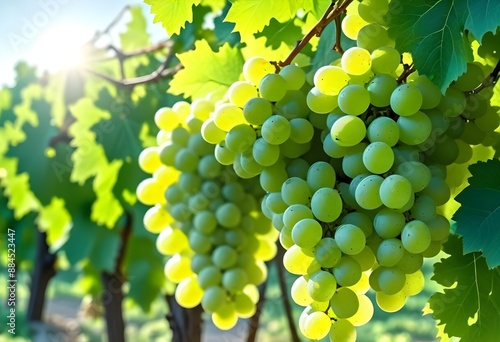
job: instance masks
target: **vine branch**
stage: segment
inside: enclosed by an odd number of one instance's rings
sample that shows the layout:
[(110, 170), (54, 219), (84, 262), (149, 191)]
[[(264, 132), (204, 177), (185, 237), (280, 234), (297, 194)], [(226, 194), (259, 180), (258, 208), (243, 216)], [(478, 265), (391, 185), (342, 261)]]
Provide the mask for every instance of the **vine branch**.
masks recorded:
[(492, 72), (487, 76), (479, 86), (472, 90), (469, 94), (477, 94), (486, 88), (491, 87), (489, 86), (494, 86), (498, 80), (500, 76), (500, 60), (499, 60), (496, 65)]
[(277, 66), (282, 67), (290, 64), (293, 60), (298, 54), (309, 42), (315, 35), (319, 37), (327, 25), (337, 18), (339, 18), (341, 13), (345, 11), (347, 7), (353, 0), (339, 1), (337, 2), (332, 2), (320, 20), (314, 26), (298, 43), (290, 53), (285, 60), (277, 63)]
[(341, 27), (341, 20), (340, 16), (337, 16), (335, 19), (336, 31), (336, 40), (333, 49), (342, 55), (344, 52), (344, 51), (341, 45), (341, 36), (342, 38), (341, 32), (342, 34)]
[(399, 84), (400, 84), (404, 81), (405, 81), (408, 76), (415, 71), (415, 68), (413, 63), (409, 65), (407, 64), (403, 64), (404, 69), (400, 76), (398, 77), (397, 82)]

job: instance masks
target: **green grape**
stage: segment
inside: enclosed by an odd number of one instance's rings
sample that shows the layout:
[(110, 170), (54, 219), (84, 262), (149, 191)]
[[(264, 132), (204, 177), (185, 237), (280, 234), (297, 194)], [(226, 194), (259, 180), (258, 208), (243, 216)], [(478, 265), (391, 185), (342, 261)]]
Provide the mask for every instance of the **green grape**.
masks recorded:
[(246, 124), (246, 122), (242, 109), (235, 105), (230, 103), (226, 103), (216, 107), (213, 114), (214, 122), (217, 127), (223, 131), (228, 132), (234, 127), (241, 124)]
[(261, 130), (262, 138), (268, 143), (274, 145), (278, 145), (283, 143), (290, 137), (291, 131), (291, 127), (290, 123), (287, 119), (282, 116), (278, 115), (273, 115), (268, 118), (262, 125)]
[(415, 85), (420, 91), (422, 95), (422, 104), (421, 109), (430, 109), (434, 108), (438, 106), (443, 96), (442, 96), (441, 92), (437, 86), (430, 80), (424, 75), (420, 75), (412, 80), (411, 84)]
[(181, 119), (185, 119), (190, 113), (191, 109), (191, 107), (189, 103), (185, 101), (177, 101), (172, 107), (172, 108), (178, 115)]
[(249, 318), (253, 316), (256, 312), (256, 307), (252, 300), (249, 296), (244, 293), (237, 293), (234, 298), (234, 302), (233, 302), (235, 310), (239, 318)]
[(302, 68), (296, 65), (287, 65), (281, 69), (279, 73), (286, 81), (287, 85), (287, 89), (292, 90), (298, 90), (302, 87), (305, 82), (305, 73)]
[(303, 143), (305, 144), (300, 144), (295, 142), (290, 139), (284, 142), (285, 143), (279, 145), (281, 155), (286, 158), (295, 159), (301, 157), (311, 149), (311, 142)]
[(418, 294), (423, 290), (425, 283), (424, 275), (423, 274), (421, 270), (419, 270), (414, 273), (408, 274), (406, 274), (406, 282), (404, 287), (403, 288), (402, 292), (407, 296), (413, 296)]
[(307, 218), (301, 220), (294, 225), (292, 229), (292, 238), (295, 244), (302, 248), (312, 249), (321, 239), (322, 237), (323, 230), (320, 224), (316, 220)]
[(306, 338), (314, 340), (319, 340), (327, 336), (330, 330), (332, 323), (330, 317), (326, 314), (320, 311), (316, 311), (307, 316), (304, 323), (303, 327), (301, 330), (302, 333)]
[(312, 251), (308, 249), (304, 249), (296, 245), (292, 245), (285, 253), (283, 259), (283, 264), (286, 270), (292, 274), (301, 275), (307, 274), (309, 266), (310, 266), (314, 259), (314, 255)]
[(236, 156), (235, 152), (226, 147), (226, 143), (227, 142), (223, 141), (222, 142), (216, 145), (215, 148), (214, 155), (218, 163), (222, 165), (232, 165)]
[(334, 266), (333, 270), (333, 274), (339, 286), (351, 286), (357, 283), (361, 278), (362, 270), (361, 272), (361, 267), (358, 262), (349, 256), (342, 256), (339, 262)]
[(159, 154), (159, 151), (157, 147), (147, 147), (139, 154), (138, 163), (140, 168), (145, 172), (152, 174), (162, 165)]
[(359, 308), (355, 315), (346, 319), (354, 326), (362, 326), (369, 322), (373, 316), (374, 310), (373, 305), (369, 298), (365, 295), (356, 294), (358, 295)]
[(273, 166), (265, 168), (260, 175), (259, 181), (262, 188), (267, 192), (277, 192), (281, 191), (281, 186), (288, 178), (286, 171), (279, 165), (273, 165)]
[(311, 197), (311, 191), (307, 182), (301, 178), (295, 177), (291, 177), (284, 182), (281, 189), (281, 195), (284, 201), (287, 205), (298, 204), (302, 204), (306, 205), (310, 203)]
[(411, 116), (403, 117), (399, 117), (397, 121), (398, 126), (400, 130), (400, 141), (408, 145), (417, 145), (424, 142), (430, 135), (432, 130), (432, 124), (428, 116), (423, 113), (419, 111)]
[(424, 222), (417, 220), (412, 220), (405, 225), (401, 234), (401, 240), (404, 247), (408, 252), (415, 254), (421, 253), (426, 250), (429, 246), (431, 242), (431, 235), (430, 231), (428, 227)]
[(228, 330), (232, 328), (236, 325), (238, 318), (236, 311), (232, 303), (224, 303), (221, 308), (213, 313), (211, 317), (213, 322), (216, 327), (222, 330)]
[(183, 149), (182, 146), (179, 145), (172, 142), (166, 142), (159, 146), (159, 158), (161, 162), (165, 165), (172, 166), (174, 166), (176, 157), (179, 152), (179, 151)]
[(440, 206), (445, 204), (449, 201), (451, 194), (450, 189), (446, 182), (442, 179), (437, 177), (432, 177), (427, 187), (422, 190), (418, 195), (426, 195), (430, 197), (434, 202), (436, 206)]
[(189, 234), (189, 244), (191, 248), (195, 253), (202, 254), (209, 253), (213, 246), (213, 244), (209, 239), (209, 235), (203, 234), (199, 232), (195, 231), (190, 231)]
[(325, 271), (321, 270), (313, 274), (312, 274), (308, 281), (308, 292), (312, 299), (319, 302), (324, 302), (329, 301), (335, 292), (337, 285), (337, 283), (332, 273)]
[(238, 182), (230, 182), (225, 184), (222, 188), (222, 195), (225, 200), (236, 203), (240, 202), (245, 199), (245, 190), (242, 185)]
[(383, 142), (373, 142), (367, 146), (363, 153), (363, 162), (366, 168), (371, 172), (375, 174), (380, 174), (384, 173), (388, 171), (392, 168), (394, 161), (394, 154), (390, 146)]
[(364, 232), (358, 227), (352, 224), (343, 224), (338, 226), (335, 232), (335, 236), (334, 237), (340, 250), (345, 254), (350, 255), (355, 255), (361, 252), (365, 246), (366, 242), (366, 238)]
[(323, 149), (325, 153), (329, 156), (333, 158), (341, 158), (345, 156), (350, 153), (351, 149), (348, 147), (341, 146), (334, 141), (331, 135), (331, 133), (328, 133), (323, 142)]
[(280, 115), (290, 120), (294, 118), (307, 118), (309, 111), (306, 94), (304, 92), (297, 90), (288, 90), (283, 98), (275, 104), (275, 112)]
[(468, 63), (467, 68), (464, 74), (463, 74), (453, 83), (453, 87), (461, 91), (466, 92), (473, 90), (479, 86), (484, 80), (485, 76), (481, 67), (473, 63)]
[(244, 124), (240, 124), (232, 128), (227, 134), (225, 140), (226, 147), (230, 150), (235, 153), (241, 153), (252, 147), (256, 139), (256, 134), (253, 128), (249, 126)]
[(450, 223), (447, 218), (441, 215), (437, 214), (434, 218), (425, 222), (429, 229), (431, 236), (431, 241), (442, 241), (449, 237), (450, 231)]
[(354, 326), (346, 319), (339, 319), (334, 321), (332, 325), (329, 333), (329, 337), (331, 342), (356, 342), (357, 334)]
[(353, 316), (357, 312), (359, 307), (359, 303), (358, 298), (355, 292), (350, 289), (345, 287), (341, 287), (334, 293), (330, 300), (330, 305), (333, 311), (338, 318), (348, 318)]
[(145, 227), (150, 233), (158, 234), (164, 229), (173, 221), (169, 213), (160, 205), (155, 205), (147, 210), (144, 216), (143, 221)]
[(200, 287), (195, 277), (189, 277), (180, 282), (177, 287), (175, 293), (175, 299), (178, 304), (186, 308), (193, 308), (200, 304), (204, 293)]
[(278, 145), (270, 144), (262, 138), (258, 138), (254, 143), (252, 153), (253, 157), (257, 163), (263, 166), (271, 166), (275, 164), (278, 160), (280, 155), (280, 150)]
[(323, 161), (318, 161), (313, 164), (308, 168), (306, 178), (308, 184), (312, 192), (314, 192), (321, 188), (333, 188), (335, 184), (336, 180), (336, 176), (335, 172), (333, 168), (330, 164)]
[(439, 163), (443, 165), (449, 165), (453, 163), (457, 158), (459, 154), (458, 146), (454, 139), (451, 138), (444, 134), (443, 138), (439, 139), (436, 143), (432, 151), (429, 152), (426, 157), (429, 161), (433, 161)]
[(363, 179), (358, 185), (355, 190), (355, 198), (358, 205), (363, 208), (369, 210), (375, 209), (381, 206), (382, 202), (380, 194), (380, 188), (383, 183), (384, 179), (377, 175), (370, 175)]
[(311, 209), (314, 216), (319, 220), (323, 222), (332, 222), (336, 220), (340, 215), (343, 207), (342, 200), (338, 191), (334, 189), (325, 187), (317, 190), (313, 195), (311, 199)]
[(258, 97), (257, 89), (251, 84), (247, 82), (243, 81), (236, 81), (231, 85), (227, 91), (227, 94), (229, 101), (239, 107), (243, 108), (246, 103), (252, 98)]
[(188, 240), (185, 234), (181, 230), (174, 228), (168, 227), (163, 229), (159, 235), (156, 240), (156, 248), (161, 254), (168, 255), (173, 255), (181, 252), (188, 247)]
[(259, 57), (252, 57), (245, 62), (243, 68), (243, 74), (245, 79), (253, 85), (258, 86), (263, 78), (267, 75), (275, 71), (275, 67), (268, 61), (263, 58)]
[(378, 263), (382, 266), (389, 267), (395, 266), (402, 258), (404, 254), (404, 249), (400, 239), (395, 238), (391, 238), (382, 241), (377, 250), (377, 259)]
[(322, 94), (330, 96), (338, 95), (343, 88), (348, 85), (348, 82), (350, 78), (348, 74), (341, 68), (337, 66), (324, 66), (319, 68), (314, 75), (314, 84), (316, 89)]
[(414, 254), (407, 251), (406, 250), (403, 256), (403, 257), (400, 261), (396, 266), (396, 268), (397, 268), (406, 274), (414, 273), (415, 272), (421, 268), (423, 264), (423, 258), (422, 254)]
[(369, 246), (365, 245), (361, 252), (355, 255), (352, 255), (352, 258), (356, 260), (360, 266), (362, 271), (367, 271), (369, 270), (375, 265), (376, 259), (375, 255), (372, 250)]
[[(300, 157), (289, 162), (287, 166), (286, 165), (286, 170), (290, 177), (298, 177), (304, 179), (306, 179), (308, 171), (310, 167), (309, 163)], [(308, 182), (310, 186), (312, 185)]]
[(423, 221), (427, 221), (431, 220), (436, 217), (436, 205), (433, 200), (429, 197), (424, 195), (425, 196), (418, 196), (415, 201), (410, 211), (414, 219)]
[(199, 161), (197, 169), (199, 175), (204, 178), (208, 179), (212, 179), (216, 177), (220, 174), (222, 167), (220, 163), (219, 163), (214, 155), (207, 155), (202, 157)]
[(237, 259), (237, 252), (231, 246), (220, 245), (215, 248), (212, 253), (212, 260), (214, 264), (221, 269), (227, 269), (232, 267), (236, 263)]
[(188, 144), (188, 148), (195, 152), (198, 156), (202, 156), (207, 154), (211, 154), (213, 151), (213, 145), (205, 141), (201, 133), (192, 133), (189, 140)]
[(322, 239), (315, 245), (314, 252), (315, 258), (318, 262), (323, 268), (331, 268), (337, 264), (341, 257), (342, 253), (336, 242), (333, 238), (326, 237)]
[(237, 205), (233, 203), (224, 203), (217, 209), (215, 215), (219, 224), (227, 228), (233, 228), (239, 225), (241, 221), (241, 212)]
[(383, 292), (376, 292), (376, 301), (379, 308), (386, 312), (392, 313), (400, 310), (405, 305), (407, 297), (403, 291), (401, 291), (391, 295), (386, 294)]
[(191, 104), (191, 114), (195, 117), (203, 121), (204, 121), (209, 118), (210, 114), (214, 109), (214, 104), (210, 101), (203, 99), (195, 99)]
[(346, 72), (351, 75), (360, 75), (364, 74), (370, 70), (372, 62), (371, 59), (370, 52), (365, 49), (358, 47), (351, 47), (345, 51), (342, 55), (341, 62), (342, 69)]
[(208, 288), (213, 286), (217, 286), (221, 283), (222, 279), (222, 273), (218, 267), (211, 265), (209, 266), (204, 268), (199, 272), (197, 277), (198, 281), (199, 284), (202, 289), (208, 289)]
[(240, 268), (230, 268), (232, 269), (225, 270), (222, 276), (222, 284), (225, 289), (231, 292), (235, 292), (243, 290), (244, 286), (247, 284), (248, 280), (246, 272)]
[(313, 219), (314, 217), (311, 209), (304, 205), (300, 204), (293, 204), (288, 207), (284, 212), (283, 221), (284, 221), (284, 225), (290, 229), (292, 229), (296, 223), (303, 219)]
[(273, 192), (275, 193), (270, 193), (265, 196), (264, 199), (265, 205), (274, 213), (284, 213), (284, 212), (289, 206), (284, 202), (280, 192)]
[(284, 226), (280, 232), (279, 239), (280, 243), (285, 250), (287, 250), (294, 245), (293, 238), (292, 240), (291, 233), (291, 229), (290, 229), (285, 226)]
[(380, 185), (379, 192), (380, 198), (383, 204), (387, 207), (393, 209), (401, 209), (410, 199), (413, 195), (413, 191), (410, 182), (404, 177), (400, 175), (393, 174), (384, 179)]
[(381, 25), (387, 25), (387, 21), (385, 16), (388, 12), (388, 0), (363, 0), (358, 7), (358, 12), (361, 18), (370, 23), (377, 23)]
[(260, 96), (265, 99), (271, 102), (276, 102), (282, 99), (285, 95), (287, 88), (287, 83), (285, 79), (281, 75), (277, 74), (269, 74), (264, 76), (260, 82), (259, 88)]
[(191, 150), (187, 148), (183, 148), (178, 151), (175, 157), (174, 164), (177, 169), (183, 172), (192, 172), (196, 170), (199, 162), (199, 158), (197, 154)]
[(205, 141), (211, 144), (217, 144), (225, 140), (226, 133), (215, 124), (214, 119), (210, 118), (204, 122), (202, 126), (201, 131), (202, 136)]
[(490, 96), (486, 95), (481, 92), (480, 93), (471, 95), (467, 97), (467, 103), (466, 108), (462, 116), (470, 120), (476, 119), (481, 117), (486, 114), (489, 107)]
[(395, 89), (391, 95), (390, 100), (390, 105), (392, 110), (397, 114), (401, 116), (409, 116), (417, 113), (421, 107), (423, 99), (422, 94), (419, 89), (419, 88), (412, 84), (401, 84)]
[(390, 118), (381, 116), (376, 118), (371, 122), (367, 128), (367, 137), (371, 143), (378, 142), (384, 143), (391, 147), (395, 145), (399, 141), (399, 137), (400, 133), (399, 128), (396, 122)]
[(306, 306), (310, 305), (313, 301), (308, 292), (308, 282), (303, 276), (299, 276), (294, 282), (291, 287), (291, 291), (290, 291), (292, 299), (295, 303), (301, 306)]
[(471, 159), (473, 155), (473, 151), (471, 146), (462, 140), (456, 140), (457, 148), (458, 146), (459, 153), (456, 160), (455, 161), (456, 164), (462, 164), (466, 163)]
[(357, 294), (366, 294), (370, 289), (369, 277), (367, 273), (368, 272), (363, 272), (361, 277), (359, 281), (355, 284), (354, 285), (347, 287), (352, 290)]
[(377, 213), (374, 218), (373, 223), (374, 229), (379, 236), (384, 239), (388, 239), (397, 237), (401, 232), (406, 222), (405, 216), (403, 214), (396, 211), (388, 208), (384, 208)]
[(341, 26), (342, 30), (342, 31), (345, 35), (347, 37), (352, 40), (356, 40), (356, 38), (358, 34), (361, 29), (362, 28), (368, 24), (367, 22), (362, 19), (359, 15), (355, 14), (347, 14), (342, 20)]
[(195, 273), (199, 274), (199, 272), (206, 267), (211, 266), (212, 264), (212, 260), (210, 256), (205, 254), (196, 254), (192, 257), (191, 262), (191, 268)]
[(156, 125), (159, 129), (164, 130), (169, 132), (181, 124), (180, 118), (175, 111), (167, 107), (162, 108), (158, 109), (154, 116), (154, 120)]
[(420, 162), (416, 161), (407, 161), (399, 164), (395, 171), (395, 173), (400, 175), (406, 178), (411, 184), (414, 192), (418, 192), (422, 190), (429, 184), (431, 177), (431, 173), (428, 167), (424, 164)]
[(190, 261), (188, 257), (176, 254), (166, 262), (164, 269), (165, 276), (171, 281), (175, 283), (178, 283), (194, 274), (190, 267)]
[(188, 143), (190, 136), (190, 134), (184, 127), (180, 126), (172, 130), (171, 135), (171, 139), (173, 143), (181, 146), (186, 147)]
[(377, 274), (377, 279), (378, 283), (382, 292), (388, 295), (393, 295), (397, 293), (402, 290), (405, 284), (406, 280), (406, 274), (396, 268), (380, 267), (380, 271)]
[(374, 73), (381, 74), (390, 74), (396, 70), (400, 64), (401, 56), (395, 48), (387, 46), (383, 46), (372, 51), (371, 55), (371, 59), (372, 63), (371, 68)]
[(346, 147), (353, 146), (359, 144), (364, 138), (366, 134), (366, 128), (364, 122), (358, 117), (351, 115), (347, 115), (338, 119), (333, 125), (331, 131), (331, 135), (333, 139), (338, 145)]
[(270, 102), (262, 98), (255, 97), (247, 101), (243, 108), (244, 117), (250, 124), (255, 125), (262, 125), (268, 117), (272, 116), (272, 106)]
[(397, 87), (397, 81), (392, 77), (388, 75), (383, 74), (377, 75), (371, 79), (367, 86), (368, 91), (370, 96), (370, 100), (371, 104), (377, 107), (386, 107), (390, 105), (391, 95)]
[(460, 138), (461, 139), (468, 144), (473, 145), (479, 145), (484, 139), (486, 135), (484, 132), (479, 129), (473, 121), (469, 121), (464, 124), (464, 130)]
[(321, 114), (325, 114), (330, 112), (338, 106), (338, 99), (337, 95), (327, 95), (321, 92), (317, 87), (313, 87), (307, 94), (306, 102), (309, 109), (314, 112)]
[(307, 120), (303, 118), (293, 118), (289, 122), (291, 129), (290, 135), (290, 139), (297, 143), (306, 143), (311, 141), (313, 137), (314, 133), (314, 128), (311, 123)]
[(342, 219), (340, 223), (343, 224), (352, 224), (360, 228), (364, 233), (366, 237), (370, 236), (372, 233), (374, 228), (372, 223), (372, 219), (367, 215), (363, 213), (355, 211), (354, 211), (345, 215)]
[(356, 84), (348, 85), (341, 90), (338, 96), (338, 106), (344, 113), (352, 115), (359, 115), (365, 112), (368, 108), (370, 104), (370, 95), (368, 91), (362, 86)]
[(193, 225), (195, 229), (201, 233), (205, 234), (209, 234), (211, 233), (216, 229), (217, 225), (217, 220), (214, 213), (208, 210), (198, 211), (194, 216), (193, 221)]
[(452, 86), (446, 90), (446, 94), (442, 97), (440, 102), (437, 107), (445, 116), (450, 117), (455, 117), (463, 113), (466, 107), (467, 103), (466, 97), (465, 97), (464, 93), (457, 89)]
[(394, 46), (394, 42), (392, 42), (387, 33), (387, 31), (384, 27), (377, 23), (372, 23), (367, 25), (360, 29), (357, 36), (357, 46), (365, 49), (370, 52), (374, 50), (383, 46)]

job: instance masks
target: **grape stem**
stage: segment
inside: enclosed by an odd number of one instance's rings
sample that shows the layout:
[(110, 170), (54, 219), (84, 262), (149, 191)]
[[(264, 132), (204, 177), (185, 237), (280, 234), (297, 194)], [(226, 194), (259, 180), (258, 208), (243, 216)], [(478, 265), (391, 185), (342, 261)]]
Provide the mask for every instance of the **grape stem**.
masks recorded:
[(399, 84), (400, 84), (405, 81), (408, 76), (415, 71), (415, 68), (413, 64), (407, 65), (409, 64), (403, 64), (404, 69), (400, 76), (398, 77), (397, 82)]
[[(347, 7), (353, 0), (340, 0), (337, 2), (332, 1), (332, 2), (322, 17), (314, 26), (298, 43), (283, 62), (282, 60), (274, 65), (278, 67), (282, 67), (290, 64), (293, 60), (304, 47), (308, 44), (311, 39), (315, 36), (319, 37), (327, 25), (338, 18), (340, 18), (341, 13), (345, 11)], [(336, 43), (333, 49), (341, 49), (340, 44)], [(340, 30), (337, 29), (337, 40), (340, 41)]]
[(340, 16), (337, 16), (335, 19), (336, 31), (335, 30), (336, 36), (336, 40), (333, 49), (342, 55), (344, 52), (344, 51), (341, 45), (341, 36), (342, 38), (341, 32), (342, 34), (341, 25), (341, 20)]
[(486, 77), (480, 85), (468, 93), (471, 95), (473, 94), (477, 94), (487, 87), (494, 86), (498, 80), (500, 76), (500, 60), (499, 60), (496, 65), (492, 72)]

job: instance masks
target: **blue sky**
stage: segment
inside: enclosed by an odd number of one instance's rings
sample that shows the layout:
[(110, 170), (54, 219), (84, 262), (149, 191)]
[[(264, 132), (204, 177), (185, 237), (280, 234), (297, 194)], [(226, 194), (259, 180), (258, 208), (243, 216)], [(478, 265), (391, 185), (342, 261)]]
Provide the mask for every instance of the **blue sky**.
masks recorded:
[[(152, 17), (149, 13), (149, 7), (139, 0), (84, 0), (16, 0), (12, 1), (0, 1), (0, 84), (10, 84), (14, 76), (13, 68), (17, 60), (25, 60), (33, 64), (44, 64), (52, 52), (60, 56), (57, 50), (62, 46), (79, 45), (92, 37), (97, 30), (103, 30), (126, 5), (141, 5), (148, 16), (148, 21), (152, 24)], [(153, 42), (158, 41), (165, 37), (166, 33), (159, 24), (149, 26), (149, 31), (153, 36)], [(119, 26), (113, 30), (116, 35), (123, 26)], [(124, 17), (122, 24), (127, 20)]]

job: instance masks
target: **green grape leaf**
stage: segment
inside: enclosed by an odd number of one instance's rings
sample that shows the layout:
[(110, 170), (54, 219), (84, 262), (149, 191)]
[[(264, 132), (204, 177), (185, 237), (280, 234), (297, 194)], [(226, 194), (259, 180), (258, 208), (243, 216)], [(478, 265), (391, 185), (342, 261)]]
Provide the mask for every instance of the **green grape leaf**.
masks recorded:
[(129, 241), (129, 246), (133, 246), (133, 248), (128, 248), (125, 261), (125, 266), (126, 272), (130, 285), (130, 289), (127, 295), (145, 311), (148, 311), (152, 302), (156, 299), (164, 284), (165, 278), (163, 271), (163, 258), (156, 250), (155, 241), (154, 237), (145, 237), (132, 234)]
[(307, 4), (306, 10), (309, 10), (314, 17), (318, 20), (322, 17), (331, 3), (331, 0), (309, 0), (306, 2)]
[(162, 26), (165, 28), (169, 35), (179, 34), (180, 30), (184, 27), (186, 22), (192, 22), (193, 16), (192, 6), (200, 4), (200, 0), (144, 0), (145, 3), (151, 6), (151, 13), (155, 15), (154, 19), (154, 23), (161, 22)]
[(181, 54), (177, 55), (185, 69), (178, 71), (170, 83), (169, 93), (176, 95), (184, 94), (185, 98), (190, 97), (194, 99), (202, 97), (213, 91), (226, 91), (232, 83), (238, 80), (241, 73), (244, 61), (239, 49), (235, 47), (230, 47), (228, 43), (221, 46), (218, 52), (214, 52), (205, 40), (195, 42), (195, 49)]
[(452, 82), (465, 72), (470, 48), (466, 45), (462, 35), (467, 17), (467, 9), (464, 1), (440, 0), (436, 2), (431, 2), (424, 0), (417, 0), (408, 2), (396, 1), (390, 3), (388, 16), (390, 20), (388, 34), (395, 40), (397, 49), (402, 52), (411, 52), (414, 64), (419, 73), (426, 75), (444, 92)]
[(12, 101), (12, 95), (11, 90), (7, 88), (4, 88), (0, 90), (0, 118), (2, 115), (2, 111), (6, 110), (11, 107)]
[(293, 19), (286, 22), (282, 23), (273, 18), (272, 18), (270, 22), (261, 32), (256, 34), (255, 37), (258, 38), (263, 36), (266, 37), (266, 46), (270, 46), (274, 49), (278, 49), (283, 42), (289, 46), (294, 47), (298, 40), (302, 39), (302, 32), (300, 27), (296, 25)]
[(228, 3), (224, 9), (221, 14), (214, 19), (214, 33), (219, 46), (226, 42), (231, 46), (237, 45), (240, 41), (240, 37), (239, 33), (233, 31), (235, 26), (234, 23), (229, 22), (225, 22), (224, 20), (230, 7), (230, 3)]
[(269, 22), (273, 17), (279, 21), (286, 21), (294, 17), (297, 11), (303, 7), (304, 0), (265, 1), (259, 0), (236, 0), (232, 5), (224, 21), (233, 22), (235, 26), (234, 30), (240, 33), (243, 42), (245, 41), (255, 33), (261, 31)]
[(462, 342), (490, 341), (496, 341), (500, 335), (500, 276), (500, 268), (489, 270), (484, 258), (477, 253), (462, 254), (462, 240), (453, 234), (444, 246), (444, 251), (451, 256), (434, 265), (433, 280), (446, 287), (442, 292), (435, 293), (429, 300), (430, 307), (433, 311), (434, 318), (439, 321), (439, 325), (444, 325), (444, 332), (451, 336), (460, 337)]
[(495, 0), (468, 0), (467, 5), (469, 14), (465, 26), (473, 35), (479, 41), (481, 41), (484, 34), (488, 32), (495, 32), (500, 25), (500, 2)]
[[(325, 65), (328, 65), (336, 59), (340, 58), (341, 56), (337, 51), (333, 50), (333, 46), (336, 38), (336, 27), (334, 21), (333, 23), (328, 24), (320, 36), (316, 51), (313, 58), (311, 62), (312, 66), (311, 71), (313, 73), (321, 67)], [(356, 42), (347, 38), (342, 32), (341, 39), (341, 45), (344, 50), (346, 50), (351, 47), (356, 46)]]
[(130, 52), (144, 48), (150, 45), (150, 37), (147, 31), (147, 21), (144, 15), (140, 6), (131, 6), (129, 11), (131, 18), (126, 27), (126, 31), (120, 34), (120, 45), (122, 50), (126, 52)]
[(91, 219), (99, 224), (110, 228), (114, 227), (116, 223), (123, 213), (123, 208), (120, 203), (120, 202), (114, 195), (112, 189), (116, 183), (119, 172), (123, 162), (117, 160), (110, 163), (105, 166), (103, 165), (94, 180), (93, 187), (97, 197), (96, 201), (93, 203), (92, 208)]
[(477, 252), (482, 252), (489, 267), (493, 268), (500, 265), (500, 231), (498, 228), (498, 222), (500, 222), (500, 160), (490, 160), (486, 162), (479, 162), (468, 167), (473, 176), (469, 180), (469, 186), (464, 189), (455, 199), (462, 204), (455, 214), (454, 219), (457, 224), (457, 233), (463, 236), (464, 244), (464, 253)]
[(23, 217), (30, 212), (39, 209), (40, 204), (34, 194), (30, 191), (28, 174), (24, 173), (17, 175), (13, 175), (3, 179), (2, 185), (5, 189), (3, 194), (9, 197), (8, 206), (9, 208), (14, 211), (14, 216), (17, 220)]
[(53, 251), (57, 250), (62, 243), (68, 238), (68, 233), (71, 222), (71, 217), (65, 207), (65, 200), (53, 197), (51, 202), (46, 206), (40, 209), (36, 222), (40, 230), (47, 233), (47, 242), (51, 249)]

